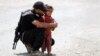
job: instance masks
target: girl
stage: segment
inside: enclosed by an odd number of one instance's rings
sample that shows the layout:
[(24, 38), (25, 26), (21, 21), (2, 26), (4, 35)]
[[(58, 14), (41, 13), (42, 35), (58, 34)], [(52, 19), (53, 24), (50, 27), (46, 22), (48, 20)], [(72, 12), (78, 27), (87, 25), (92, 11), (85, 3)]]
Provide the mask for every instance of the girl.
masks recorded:
[[(55, 30), (52, 28), (48, 28), (50, 29), (46, 29), (45, 32), (45, 36), (44, 41), (42, 47), (42, 51), (44, 54), (44, 51), (46, 51), (47, 48), (48, 55), (51, 55), (51, 50), (52, 40), (55, 41), (52, 39), (51, 30)], [(45, 15), (45, 22), (49, 23), (54, 22), (54, 20), (51, 16), (53, 11), (53, 7), (48, 5), (46, 5), (48, 10)]]

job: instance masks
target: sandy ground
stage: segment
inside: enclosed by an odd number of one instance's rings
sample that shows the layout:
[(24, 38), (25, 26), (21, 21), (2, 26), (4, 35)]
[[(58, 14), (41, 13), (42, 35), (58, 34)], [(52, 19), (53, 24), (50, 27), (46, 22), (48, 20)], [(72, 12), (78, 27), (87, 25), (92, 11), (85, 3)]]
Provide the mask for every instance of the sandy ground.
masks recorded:
[[(63, 0), (65, 1), (59, 0), (49, 0), (51, 1), (44, 0), (40, 0), (43, 1), (45, 3), (52, 5), (54, 8), (53, 16), (58, 23), (59, 25), (57, 29), (52, 33), (53, 35), (54, 40), (55, 38), (56, 43), (53, 47), (52, 52), (56, 54), (56, 56), (100, 56), (100, 33), (99, 35), (100, 31), (100, 15), (99, 17), (100, 11), (100, 0)], [(27, 52), (23, 44), (19, 41), (17, 46), (16, 50), (12, 50), (12, 47), (14, 35), (14, 31), (19, 19), (21, 11), (22, 11), (33, 8), (32, 7), (34, 2), (38, 0), (33, 1), (35, 0), (0, 0), (0, 56), (28, 56), (30, 55), (25, 52)]]

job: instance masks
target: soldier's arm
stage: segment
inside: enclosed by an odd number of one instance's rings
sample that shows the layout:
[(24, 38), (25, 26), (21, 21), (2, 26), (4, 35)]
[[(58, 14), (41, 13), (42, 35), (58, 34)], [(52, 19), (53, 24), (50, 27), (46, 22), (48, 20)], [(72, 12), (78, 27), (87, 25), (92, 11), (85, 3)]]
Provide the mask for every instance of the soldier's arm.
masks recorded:
[(33, 22), (32, 20), (32, 24), (36, 25), (38, 28), (53, 28), (57, 27), (57, 23), (55, 22), (56, 23), (51, 23), (39, 22), (38, 20), (34, 20)]

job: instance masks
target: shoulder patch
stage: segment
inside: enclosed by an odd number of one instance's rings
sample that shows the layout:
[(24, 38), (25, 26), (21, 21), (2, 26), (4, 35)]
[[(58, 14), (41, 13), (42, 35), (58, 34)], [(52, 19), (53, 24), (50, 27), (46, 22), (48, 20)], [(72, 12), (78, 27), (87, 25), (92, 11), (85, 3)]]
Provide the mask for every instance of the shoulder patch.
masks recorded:
[(22, 11), (22, 16), (27, 16), (25, 15), (33, 14), (31, 10), (27, 10), (23, 12)]

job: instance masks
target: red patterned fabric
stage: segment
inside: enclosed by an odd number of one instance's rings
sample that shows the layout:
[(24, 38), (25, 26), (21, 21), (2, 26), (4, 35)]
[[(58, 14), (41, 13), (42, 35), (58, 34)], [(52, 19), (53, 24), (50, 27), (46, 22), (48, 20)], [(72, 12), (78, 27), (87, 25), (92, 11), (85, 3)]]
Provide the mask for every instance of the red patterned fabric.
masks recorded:
[[(44, 41), (42, 47), (42, 52), (46, 51), (47, 48), (47, 52), (50, 53), (51, 53), (51, 36), (52, 38), (51, 33), (51, 29), (46, 29), (45, 32), (45, 36)], [(53, 20), (51, 16), (45, 16), (45, 22), (49, 23), (53, 22)]]

